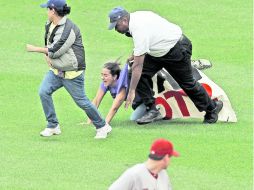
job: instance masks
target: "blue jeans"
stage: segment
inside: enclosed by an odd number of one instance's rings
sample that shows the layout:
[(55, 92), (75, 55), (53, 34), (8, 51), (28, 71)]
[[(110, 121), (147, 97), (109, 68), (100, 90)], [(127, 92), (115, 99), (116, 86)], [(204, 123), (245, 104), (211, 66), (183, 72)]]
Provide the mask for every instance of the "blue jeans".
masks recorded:
[(139, 105), (132, 113), (130, 117), (131, 122), (132, 121), (136, 121), (136, 120), (141, 118), (142, 117), (146, 114), (147, 114), (147, 112), (146, 107), (144, 103), (143, 103)]
[(41, 84), (39, 92), (40, 97), (46, 119), (48, 122), (47, 127), (50, 128), (55, 128), (58, 124), (58, 120), (56, 115), (52, 97), (52, 94), (57, 90), (62, 87), (64, 87), (68, 92), (71, 96), (75, 102), (81, 109), (85, 111), (87, 115), (91, 120), (97, 129), (102, 127), (106, 124), (104, 118), (103, 120), (101, 116), (96, 108), (90, 101), (85, 94), (84, 83), (84, 73), (81, 74), (77, 77), (73, 79), (65, 79), (60, 77), (56, 75), (50, 70), (45, 76), (44, 79)]

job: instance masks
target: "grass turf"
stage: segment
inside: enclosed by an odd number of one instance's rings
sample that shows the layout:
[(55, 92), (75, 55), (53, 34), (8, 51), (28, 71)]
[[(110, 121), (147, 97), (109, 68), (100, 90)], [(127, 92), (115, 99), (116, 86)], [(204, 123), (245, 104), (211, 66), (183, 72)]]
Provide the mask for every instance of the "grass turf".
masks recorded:
[[(205, 73), (222, 87), (228, 95), (235, 110), (239, 121), (233, 124), (223, 123), (218, 123), (212, 126), (205, 126), (198, 120), (178, 120), (161, 122), (146, 126), (138, 126), (128, 120), (131, 110), (120, 109), (118, 114), (112, 122), (113, 131), (108, 139), (96, 142), (93, 138), (95, 132), (93, 127), (80, 124), (86, 120), (86, 116), (74, 103), (65, 90), (59, 90), (54, 95), (55, 106), (63, 131), (62, 135), (50, 138), (41, 138), (38, 134), (46, 125), (37, 90), (47, 68), (42, 55), (25, 53), (25, 43), (43, 45), (44, 25), (47, 16), (46, 11), (37, 6), (44, 1), (19, 0), (6, 2), (0, 0), (0, 32), (1, 56), (0, 69), (0, 122), (0, 189), (12, 190), (53, 189), (74, 189), (101, 190), (105, 189), (126, 169), (135, 163), (142, 162), (147, 158), (148, 150), (151, 143), (155, 138), (162, 137), (169, 139), (174, 142), (176, 149), (181, 153), (181, 157), (173, 160), (168, 170), (174, 189), (187, 190), (191, 189), (200, 190), (251, 190), (253, 183), (252, 166), (253, 130), (253, 68), (252, 1), (213, 0), (197, 1), (192, 0), (168, 1), (159, 0), (155, 1), (134, 0), (120, 1), (85, 1), (77, 0), (68, 2), (72, 8), (71, 18), (81, 29), (86, 50), (87, 69), (86, 74), (86, 90), (88, 97), (92, 99), (100, 82), (100, 69), (106, 61), (115, 59), (123, 54), (123, 62), (131, 52), (132, 44), (131, 40), (107, 29), (108, 22), (107, 13), (114, 7), (120, 5), (131, 11), (140, 10), (152, 10), (180, 25), (185, 33), (193, 42), (193, 58), (203, 58), (210, 59), (215, 66)], [(101, 113), (105, 116), (111, 104), (111, 98), (107, 96), (100, 109)]]

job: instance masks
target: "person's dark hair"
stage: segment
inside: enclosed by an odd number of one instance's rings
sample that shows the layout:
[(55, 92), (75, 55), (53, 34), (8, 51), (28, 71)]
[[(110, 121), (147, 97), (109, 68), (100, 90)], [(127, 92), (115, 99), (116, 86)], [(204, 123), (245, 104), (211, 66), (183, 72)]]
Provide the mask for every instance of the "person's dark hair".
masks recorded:
[(104, 63), (104, 68), (108, 69), (109, 70), (111, 75), (113, 76), (117, 75), (117, 79), (119, 78), (121, 70), (120, 65), (120, 63), (116, 62), (109, 62), (105, 64)]
[(58, 15), (62, 17), (66, 15), (70, 14), (71, 9), (72, 8), (66, 5), (68, 4), (65, 4), (63, 8), (64, 9), (59, 9), (55, 7), (47, 7), (50, 9), (54, 9), (57, 13)]

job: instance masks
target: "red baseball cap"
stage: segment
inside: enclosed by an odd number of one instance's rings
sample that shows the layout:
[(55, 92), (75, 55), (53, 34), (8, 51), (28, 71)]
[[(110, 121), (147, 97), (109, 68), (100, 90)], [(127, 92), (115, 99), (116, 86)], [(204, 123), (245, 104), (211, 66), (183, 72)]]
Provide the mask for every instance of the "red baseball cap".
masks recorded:
[(149, 158), (150, 158), (154, 160), (159, 160), (163, 159), (164, 156), (167, 155), (170, 157), (172, 156), (176, 157), (180, 156), (178, 155), (180, 154), (173, 149), (173, 145), (170, 141), (160, 138), (162, 139), (159, 139), (155, 140), (151, 146), (150, 151)]

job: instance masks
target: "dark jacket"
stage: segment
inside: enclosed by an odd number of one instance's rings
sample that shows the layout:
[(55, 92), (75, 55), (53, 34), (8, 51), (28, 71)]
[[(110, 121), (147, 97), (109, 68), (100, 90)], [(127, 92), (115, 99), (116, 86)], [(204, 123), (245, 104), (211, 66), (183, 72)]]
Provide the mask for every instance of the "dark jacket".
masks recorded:
[(49, 35), (49, 30), (51, 22), (48, 22), (45, 27), (46, 30), (45, 35), (45, 44), (48, 48), (48, 55), (50, 59), (51, 57), (52, 64), (54, 68), (59, 69), (63, 71), (70, 71), (85, 70), (86, 65), (85, 64), (85, 53), (81, 35), (79, 28), (69, 19), (65, 17), (63, 17), (58, 24)]

